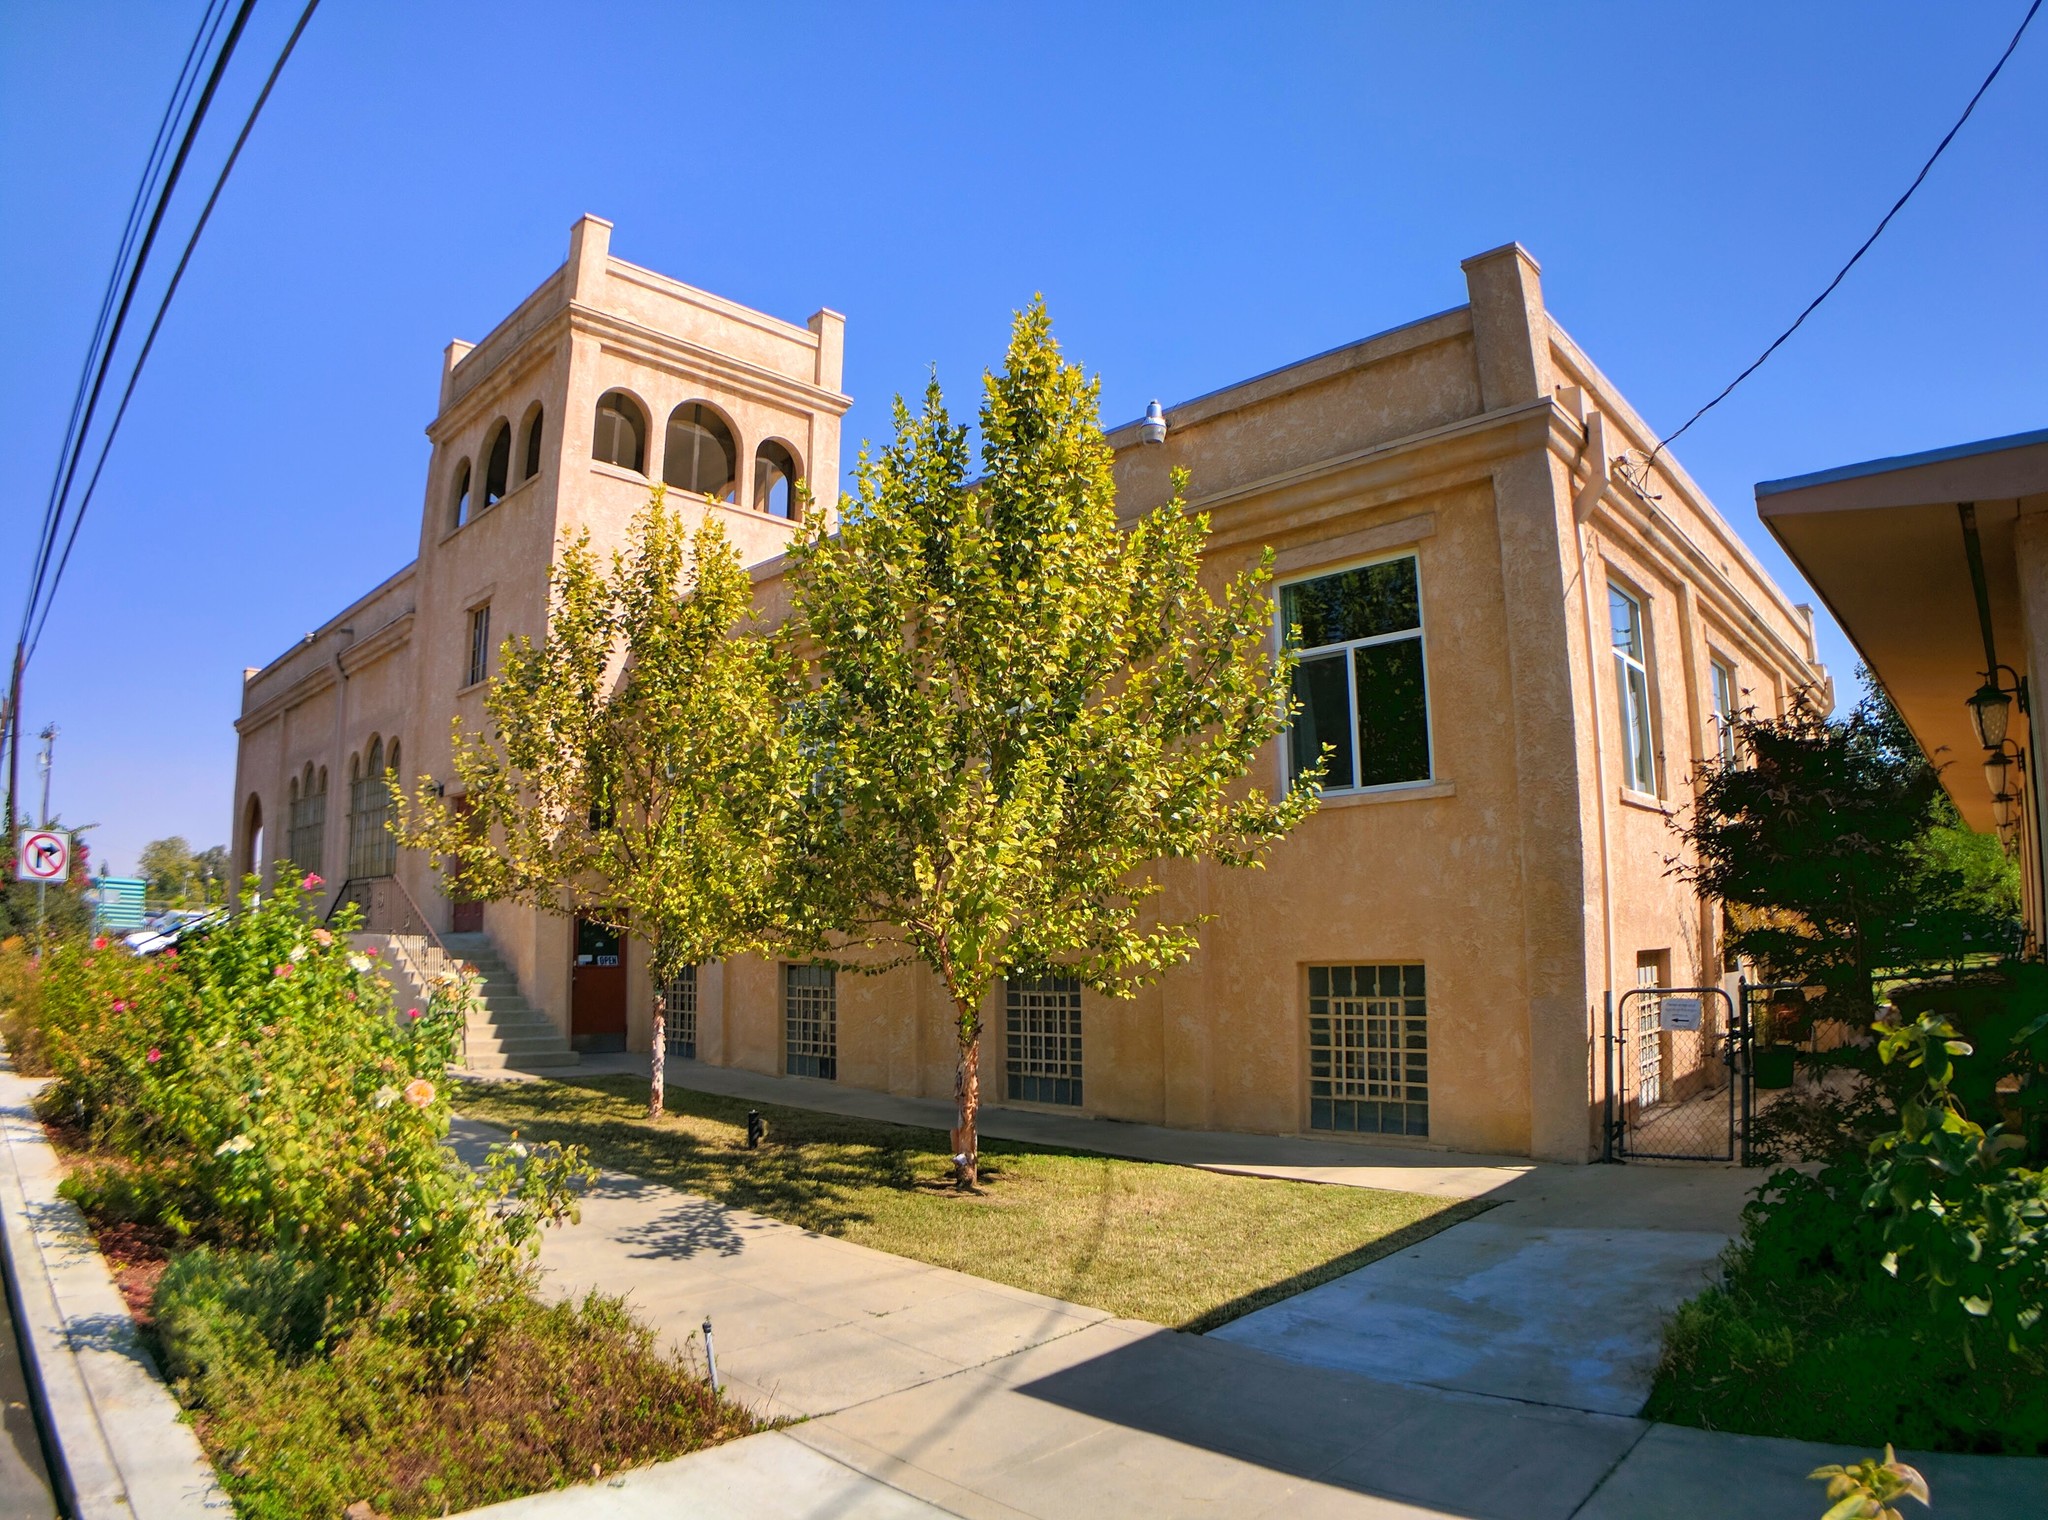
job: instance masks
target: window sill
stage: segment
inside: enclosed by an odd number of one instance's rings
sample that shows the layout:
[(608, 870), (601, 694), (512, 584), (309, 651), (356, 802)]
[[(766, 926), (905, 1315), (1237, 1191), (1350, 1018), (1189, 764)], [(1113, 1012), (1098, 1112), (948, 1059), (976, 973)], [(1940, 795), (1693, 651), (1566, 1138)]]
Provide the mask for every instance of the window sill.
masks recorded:
[(477, 509), (462, 523), (448, 530), (443, 536), (441, 542), (445, 543), (468, 528), (490, 516), (541, 478), (538, 473), (512, 486), (498, 501)]
[(1327, 792), (1321, 797), (1320, 810), (1369, 804), (1429, 800), (1456, 796), (1456, 783), (1449, 781), (1432, 781), (1359, 791)]
[(588, 467), (592, 473), (646, 487), (652, 488), (653, 481), (643, 473), (601, 461), (593, 460)]
[(1624, 805), (1668, 816), (1671, 811), (1662, 798), (1629, 788), (1624, 786), (1619, 792), (1619, 800)]
[(489, 685), (490, 678), (487, 676), (483, 679), (460, 686), (454, 694), (459, 698), (481, 691)]

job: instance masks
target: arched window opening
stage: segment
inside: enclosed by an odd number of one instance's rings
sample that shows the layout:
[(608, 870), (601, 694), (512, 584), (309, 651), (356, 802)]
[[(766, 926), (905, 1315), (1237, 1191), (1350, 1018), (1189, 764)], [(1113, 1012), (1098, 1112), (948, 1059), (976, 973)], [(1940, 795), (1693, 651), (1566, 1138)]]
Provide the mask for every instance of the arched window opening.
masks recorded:
[(753, 504), (755, 509), (780, 518), (791, 519), (796, 515), (796, 483), (800, 475), (792, 452), (778, 441), (770, 440), (760, 445), (755, 458)]
[(541, 466), (544, 412), (536, 407), (528, 421), (524, 437), (522, 480), (530, 479), (538, 475)]
[(243, 877), (260, 873), (264, 859), (262, 811), (259, 795), (251, 794), (246, 806), (241, 858), (237, 863), (237, 875)]
[(455, 472), (451, 494), (451, 528), (459, 528), (469, 519), (471, 485), (471, 470), (469, 461), (465, 458), (458, 465)]
[[(395, 841), (388, 828), (391, 812), (391, 793), (387, 779), (385, 750), (381, 738), (373, 738), (366, 761), (359, 768), (352, 761), (348, 875), (352, 878), (389, 876), (395, 865)], [(397, 744), (391, 749), (391, 762), (397, 763)]]
[(316, 774), (312, 764), (308, 761), (301, 780), (294, 780), (288, 828), (287, 853), (296, 871), (302, 875), (319, 875), (324, 870), (324, 828), (326, 797), (326, 772), (323, 767)]
[(487, 451), (484, 488), (483, 507), (488, 508), (497, 504), (504, 496), (509, 488), (511, 449), (511, 433), (508, 425), (500, 423), (492, 434)]
[(689, 403), (677, 408), (668, 421), (662, 480), (674, 488), (691, 491), (721, 502), (734, 502), (736, 486), (736, 451), (731, 430), (715, 410), (700, 403)]
[(611, 392), (602, 397), (598, 403), (592, 453), (596, 460), (644, 473), (645, 459), (646, 420), (637, 403), (623, 393)]

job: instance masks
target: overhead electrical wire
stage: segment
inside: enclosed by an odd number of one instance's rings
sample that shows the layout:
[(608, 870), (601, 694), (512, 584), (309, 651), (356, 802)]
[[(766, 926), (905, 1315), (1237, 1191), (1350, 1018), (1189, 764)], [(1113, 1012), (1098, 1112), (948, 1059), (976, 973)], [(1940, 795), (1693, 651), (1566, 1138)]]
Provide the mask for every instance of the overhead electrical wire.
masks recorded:
[[(209, 107), (257, 1), (242, 0), (188, 118), (184, 112), (199, 76), (198, 61), (213, 51), (228, 0), (209, 0), (160, 122), (132, 202), (81, 371), (45, 510), (15, 650), (4, 716), (7, 753), (6, 792), (11, 826), (18, 786), (22, 678), (47, 620), (81, 525), (147, 359), (201, 235), (266, 102), (319, 2), (308, 0), (249, 111), (189, 235), (128, 374), (85, 487), (74, 507), (70, 499), (102, 394), (112, 369), (117, 347), (150, 254)], [(165, 152), (181, 118), (185, 122), (166, 170)], [(140, 208), (153, 201), (145, 228)]]
[(198, 243), (230, 175), (276, 83), (320, 1), (308, 0), (248, 113), (192, 229), (161, 298), (102, 444), (95, 465), (72, 515), (70, 529), (34, 627), (28, 637), (24, 660), (32, 658), (53, 605), (56, 586), (62, 577), (115, 438), (170, 305)]
[(2012, 38), (1959, 117), (1937, 145), (1905, 191), (1890, 208), (1871, 233), (1825, 287), (1772, 343), (1720, 392), (1688, 418), (1684, 424), (1658, 442), (1645, 463), (1645, 469), (1668, 446), (1729, 395), (1783, 345), (1842, 282), (1912, 196), (1971, 115), (2009, 60), (2042, 4), (2042, 0), (2033, 0)]

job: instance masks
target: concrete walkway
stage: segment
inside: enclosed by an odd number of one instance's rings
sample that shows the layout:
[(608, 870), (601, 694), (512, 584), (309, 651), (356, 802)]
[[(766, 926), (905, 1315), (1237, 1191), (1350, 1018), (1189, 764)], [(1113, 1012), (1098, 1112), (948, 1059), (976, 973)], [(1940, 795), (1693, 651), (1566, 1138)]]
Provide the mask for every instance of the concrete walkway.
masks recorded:
[[(1625, 1415), (1459, 1388), (1460, 1374), (1411, 1359), (1389, 1377), (1361, 1375), (1370, 1347), (1342, 1366), (1275, 1354), (1243, 1337), (1184, 1335), (829, 1239), (636, 1179), (608, 1174), (586, 1204), (582, 1226), (548, 1235), (542, 1260), (551, 1292), (622, 1291), (673, 1345), (688, 1346), (708, 1312), (728, 1386), (766, 1412), (810, 1417), (783, 1430), (600, 1485), (498, 1507), (493, 1520), (705, 1514), (1015, 1517), (1080, 1520), (1096, 1516), (1499, 1517), (1503, 1520), (1657, 1520), (1705, 1513), (1810, 1520), (1823, 1506), (1810, 1467), (1864, 1453), (1659, 1427)], [(2048, 1461), (1925, 1457), (1942, 1516), (1985, 1519), (2048, 1512)], [(1575, 1169), (1529, 1195), (1542, 1230), (1589, 1229), (1599, 1197)], [(1705, 1204), (1679, 1174), (1680, 1183), (1636, 1184), (1651, 1215), (1679, 1225)], [(493, 1132), (464, 1122), (457, 1143), (475, 1148)], [(1383, 1275), (1401, 1281), (1423, 1272), (1412, 1264)]]

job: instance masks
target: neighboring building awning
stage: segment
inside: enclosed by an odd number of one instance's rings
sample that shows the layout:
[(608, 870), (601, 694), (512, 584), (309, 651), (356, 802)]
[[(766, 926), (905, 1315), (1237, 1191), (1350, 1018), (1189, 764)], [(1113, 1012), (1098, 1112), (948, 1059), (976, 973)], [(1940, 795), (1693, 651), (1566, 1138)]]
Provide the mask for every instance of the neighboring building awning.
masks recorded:
[[(1998, 661), (2030, 680), (2035, 732), (2048, 724), (2048, 558), (2048, 429), (1757, 484), (1759, 515), (1836, 617), (1925, 750), (1944, 770), (1944, 782), (1968, 824), (1985, 833), (1994, 829), (1993, 809), (1980, 767), (1983, 756), (1965, 702), (1984, 678), (1985, 640), (1970, 568), (1961, 505), (1970, 503), (1982, 552), (1991, 633)], [(2035, 749), (2025, 718), (2012, 713), (2012, 736), (2030, 755)], [(2026, 823), (2039, 839), (2040, 817), (2029, 797)]]

